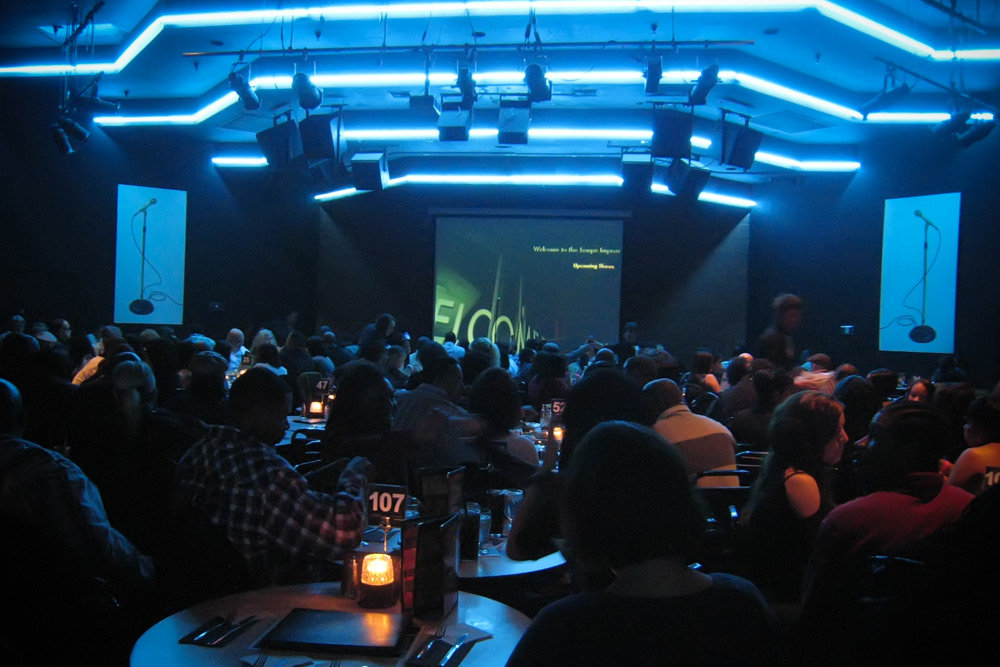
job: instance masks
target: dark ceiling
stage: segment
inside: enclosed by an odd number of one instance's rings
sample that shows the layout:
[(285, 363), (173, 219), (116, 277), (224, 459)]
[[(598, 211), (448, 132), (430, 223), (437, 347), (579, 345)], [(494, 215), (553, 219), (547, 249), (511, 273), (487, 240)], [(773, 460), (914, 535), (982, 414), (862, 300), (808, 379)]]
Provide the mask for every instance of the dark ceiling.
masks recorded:
[[(301, 120), (306, 114), (287, 85), (294, 72), (306, 72), (325, 90), (320, 112), (342, 106), (348, 151), (388, 149), (392, 155), (452, 154), (611, 155), (646, 145), (653, 105), (684, 103), (701, 69), (718, 64), (720, 81), (694, 109), (696, 152), (707, 167), (718, 163), (722, 113), (765, 134), (760, 150), (792, 160), (853, 160), (859, 144), (893, 133), (926, 132), (958, 103), (969, 104), (973, 122), (989, 122), (1000, 95), (1000, 2), (987, 0), (775, 1), (771, 2), (623, 0), (434, 2), (424, 3), (374, 2), (364, 11), (352, 2), (337, 2), (306, 11), (293, 0), (195, 1), (107, 0), (77, 39), (75, 53), (62, 49), (72, 9), (66, 1), (40, 0), (0, 8), (0, 77), (40, 75), (21, 66), (75, 64), (82, 69), (66, 79), (70, 89), (85, 87), (95, 70), (105, 71), (98, 87), (100, 98), (121, 101), (119, 117), (152, 117), (137, 125), (116, 126), (121, 120), (100, 122), (108, 133), (141, 132), (144, 126), (166, 124), (219, 145), (219, 152), (253, 154), (255, 133), (272, 125), (275, 116), (289, 110)], [(409, 96), (422, 94), (426, 67), (432, 95), (456, 93), (455, 73), (464, 64), (476, 78), (473, 137), (469, 142), (439, 142), (435, 136), (363, 134), (373, 130), (434, 129), (434, 124), (410, 109)], [(494, 134), (500, 98), (524, 94), (523, 71), (533, 62), (545, 68), (552, 83), (552, 100), (532, 104), (531, 141), (525, 146), (499, 145)], [(887, 86), (887, 70), (913, 90), (885, 112), (910, 112), (934, 116), (860, 116), (859, 109)], [(235, 69), (255, 83), (262, 106), (249, 112), (231, 98), (227, 76)], [(650, 59), (661, 63), (664, 74), (656, 93), (646, 92), (643, 73)], [(76, 14), (81, 18), (95, 6), (86, 0)], [(49, 73), (54, 92), (64, 77)]]

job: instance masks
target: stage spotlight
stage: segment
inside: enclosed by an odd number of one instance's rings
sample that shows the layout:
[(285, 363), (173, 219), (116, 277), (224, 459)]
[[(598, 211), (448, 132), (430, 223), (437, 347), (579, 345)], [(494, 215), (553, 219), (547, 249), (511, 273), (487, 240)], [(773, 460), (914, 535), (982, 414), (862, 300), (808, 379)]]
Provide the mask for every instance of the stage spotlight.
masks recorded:
[(895, 105), (910, 92), (911, 87), (905, 83), (894, 87), (885, 89), (879, 94), (861, 106), (859, 111), (866, 121), (869, 114), (887, 109)]
[(996, 120), (977, 122), (964, 132), (958, 135), (959, 143), (964, 149), (975, 143), (983, 139), (990, 134), (996, 125)]
[(525, 70), (524, 81), (528, 88), (528, 100), (532, 102), (550, 101), (552, 96), (552, 86), (546, 77), (544, 68), (535, 62), (527, 66)]
[(260, 106), (260, 99), (250, 86), (242, 75), (232, 71), (229, 76), (229, 83), (232, 90), (237, 93), (243, 104), (245, 110), (257, 110)]
[(478, 97), (475, 88), (475, 84), (469, 67), (462, 66), (458, 68), (457, 85), (461, 93), (462, 98), (460, 104), (460, 108), (464, 110), (471, 110)]
[(932, 132), (938, 136), (945, 136), (958, 133), (966, 129), (967, 123), (971, 116), (971, 112), (967, 110), (952, 114), (950, 118), (932, 127)]
[(68, 135), (81, 142), (87, 141), (90, 133), (72, 118), (68, 116), (61, 116), (57, 122), (58, 126)]
[(662, 77), (662, 58), (658, 56), (656, 57), (650, 57), (647, 61), (645, 75), (645, 93), (657, 93), (659, 84)]
[(95, 115), (100, 114), (104, 115), (117, 113), (120, 107), (120, 103), (103, 100), (95, 95), (77, 96), (74, 101), (74, 105), (76, 109), (82, 112)]
[(303, 109), (312, 110), (320, 106), (323, 96), (323, 91), (312, 83), (309, 77), (305, 73), (299, 72), (294, 75), (292, 82), (292, 91), (297, 97), (300, 105)]
[(75, 152), (71, 144), (67, 133), (57, 124), (53, 124), (51, 127), (53, 139), (61, 155), (68, 155)]
[(703, 69), (695, 85), (691, 90), (689, 94), (689, 103), (692, 105), (702, 105), (706, 104), (708, 94), (719, 82), (718, 74), (720, 69), (718, 64), (714, 64), (704, 69)]

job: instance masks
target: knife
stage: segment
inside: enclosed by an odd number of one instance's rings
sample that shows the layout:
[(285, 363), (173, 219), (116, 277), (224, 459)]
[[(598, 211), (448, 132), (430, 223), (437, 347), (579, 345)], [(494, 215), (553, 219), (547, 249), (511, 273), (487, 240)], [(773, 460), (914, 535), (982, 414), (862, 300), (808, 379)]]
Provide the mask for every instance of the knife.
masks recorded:
[(210, 641), (204, 643), (203, 645), (213, 647), (221, 645), (227, 640), (231, 638), (246, 628), (260, 620), (255, 616), (249, 616), (241, 621), (231, 628), (227, 630), (219, 636), (214, 638)]
[(463, 633), (447, 652), (443, 657), (439, 663), (439, 667), (445, 667), (453, 656), (464, 642), (469, 638), (469, 633)]

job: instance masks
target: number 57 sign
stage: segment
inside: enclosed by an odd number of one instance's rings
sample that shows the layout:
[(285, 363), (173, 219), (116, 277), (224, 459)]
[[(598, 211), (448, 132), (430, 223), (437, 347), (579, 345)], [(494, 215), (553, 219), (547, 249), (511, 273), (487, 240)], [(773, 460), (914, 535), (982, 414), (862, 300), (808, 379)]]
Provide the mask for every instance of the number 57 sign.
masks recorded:
[(377, 518), (387, 517), (391, 519), (404, 519), (406, 510), (405, 504), (407, 487), (388, 485), (373, 484), (369, 485), (368, 506), (370, 518)]

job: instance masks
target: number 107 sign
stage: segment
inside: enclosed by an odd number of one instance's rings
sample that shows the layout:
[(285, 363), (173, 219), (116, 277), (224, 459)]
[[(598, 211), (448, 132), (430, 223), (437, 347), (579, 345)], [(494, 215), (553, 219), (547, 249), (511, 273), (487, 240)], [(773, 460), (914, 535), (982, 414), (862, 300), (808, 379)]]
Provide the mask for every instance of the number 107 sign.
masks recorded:
[(373, 484), (369, 486), (368, 505), (370, 518), (378, 518), (387, 517), (391, 519), (405, 519), (407, 488), (403, 486)]

